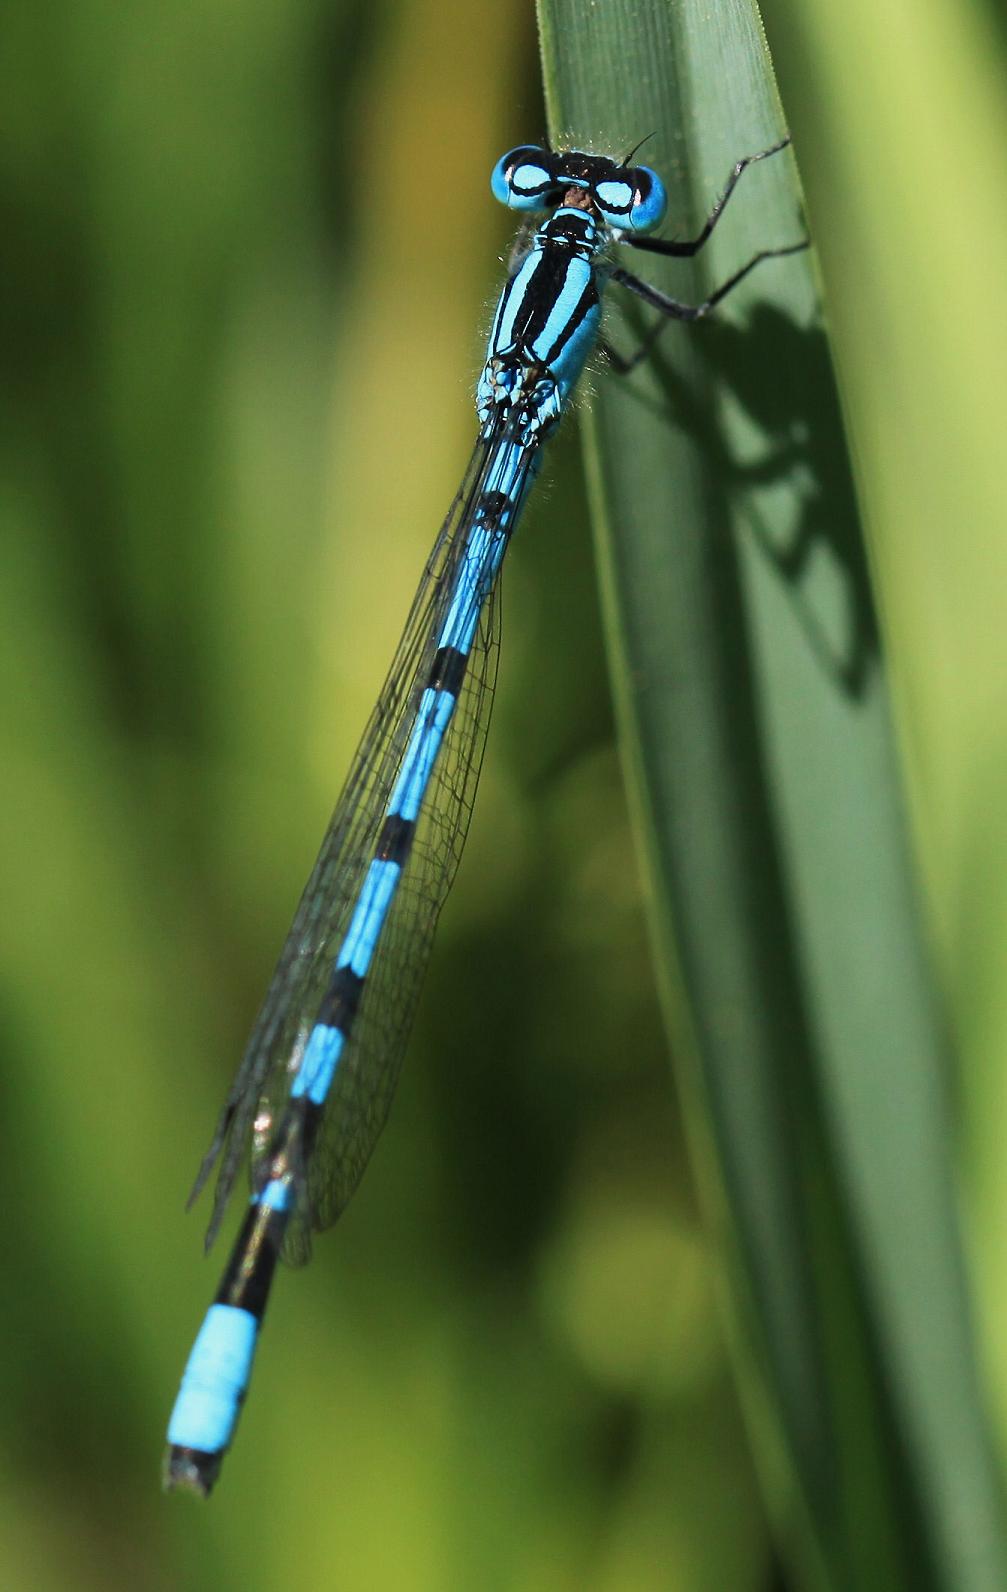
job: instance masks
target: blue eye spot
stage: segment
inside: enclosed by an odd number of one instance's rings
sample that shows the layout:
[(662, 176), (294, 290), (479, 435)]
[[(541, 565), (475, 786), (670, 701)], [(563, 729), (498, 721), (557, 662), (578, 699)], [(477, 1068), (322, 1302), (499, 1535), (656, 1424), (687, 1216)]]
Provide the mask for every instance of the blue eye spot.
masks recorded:
[(664, 219), (667, 211), (667, 195), (663, 182), (654, 171), (646, 167), (639, 167), (634, 170), (635, 186), (634, 200), (630, 213), (629, 226), (633, 231), (644, 232), (659, 226)]
[(626, 180), (609, 180), (598, 183), (595, 191), (598, 203), (607, 216), (624, 218), (628, 216), (634, 199), (634, 187)]
[(543, 167), (530, 164), (523, 164), (516, 168), (511, 177), (511, 188), (518, 197), (539, 197), (550, 183), (550, 175)]
[(491, 178), (491, 191), (496, 199), (510, 209), (521, 210), (543, 209), (548, 207), (555, 179), (550, 167), (547, 152), (536, 146), (520, 146), (505, 154), (494, 168)]

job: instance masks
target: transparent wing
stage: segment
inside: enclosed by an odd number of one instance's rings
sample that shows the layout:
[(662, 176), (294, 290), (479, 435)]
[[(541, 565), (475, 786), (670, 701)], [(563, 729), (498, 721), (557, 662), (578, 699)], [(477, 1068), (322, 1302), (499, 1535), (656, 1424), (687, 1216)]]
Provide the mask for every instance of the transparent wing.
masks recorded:
[[(319, 1231), (333, 1224), (352, 1196), (388, 1117), (433, 940), (437, 920), (456, 873), (471, 818), (491, 712), (499, 649), (501, 601), (499, 579), (486, 599), (458, 701), (428, 788), (411, 851), (380, 939), (349, 1040), (339, 1062), (306, 1175), (307, 1207), (297, 1209), (284, 1237), (283, 1259), (295, 1264), (307, 1259), (309, 1227)], [(327, 958), (320, 993), (329, 973)], [(283, 1098), (270, 1103), (282, 1108)]]
[[(347, 927), (408, 739), (468, 531), (499, 435), (478, 442), (461, 486), (426, 565), (395, 657), (358, 749), (210, 1147), (200, 1169), (190, 1201), (198, 1195), (219, 1156), (220, 1164), (206, 1243), (212, 1243), (247, 1148), (267, 1143), (286, 1098), (331, 973), (332, 961)], [(388, 1113), (440, 906), (452, 882), (468, 826), (489, 715), (498, 649), (498, 606), (494, 590), (484, 607), (461, 693), (434, 773), (407, 865), (381, 937), (305, 1177), (306, 1195), (289, 1230), (283, 1253), (293, 1262), (306, 1258), (309, 1223), (319, 1229), (333, 1222), (354, 1190)]]

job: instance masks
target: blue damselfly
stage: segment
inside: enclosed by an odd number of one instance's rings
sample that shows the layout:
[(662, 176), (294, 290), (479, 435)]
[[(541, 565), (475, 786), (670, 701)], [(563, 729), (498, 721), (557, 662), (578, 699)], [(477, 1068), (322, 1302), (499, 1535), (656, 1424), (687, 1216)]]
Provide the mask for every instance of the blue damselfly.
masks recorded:
[[(220, 1160), (207, 1243), (213, 1241), (243, 1158), (252, 1158), (252, 1199), (214, 1301), (191, 1352), (169, 1426), (165, 1483), (208, 1494), (234, 1433), (277, 1260), (304, 1260), (310, 1231), (333, 1224), (353, 1193), (386, 1119), (440, 909), (456, 872), (473, 804), (497, 664), (497, 576), (548, 438), (560, 420), (598, 335), (603, 291), (610, 282), (630, 290), (668, 319), (701, 319), (762, 260), (806, 247), (805, 242), (759, 252), (699, 305), (682, 305), (617, 264), (622, 246), (678, 257), (691, 257), (706, 243), (745, 168), (785, 147), (786, 140), (738, 162), (698, 236), (682, 242), (653, 238), (668, 208), (663, 183), (651, 169), (581, 151), (522, 146), (507, 153), (493, 170), (491, 191), (509, 209), (545, 218), (524, 223), (496, 311), (476, 395), (479, 432), (465, 477), (428, 560), (389, 674), (370, 718), (192, 1194), (194, 1198)], [(616, 369), (630, 369), (646, 348), (627, 360), (605, 349)]]

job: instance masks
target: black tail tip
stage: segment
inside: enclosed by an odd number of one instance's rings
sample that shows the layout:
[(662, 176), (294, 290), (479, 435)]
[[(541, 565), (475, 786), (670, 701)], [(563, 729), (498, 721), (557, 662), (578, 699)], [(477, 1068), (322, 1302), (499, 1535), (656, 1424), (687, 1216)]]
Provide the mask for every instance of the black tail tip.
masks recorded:
[(162, 1479), (164, 1490), (189, 1492), (206, 1500), (212, 1490), (220, 1471), (223, 1455), (171, 1444), (166, 1451), (163, 1464)]

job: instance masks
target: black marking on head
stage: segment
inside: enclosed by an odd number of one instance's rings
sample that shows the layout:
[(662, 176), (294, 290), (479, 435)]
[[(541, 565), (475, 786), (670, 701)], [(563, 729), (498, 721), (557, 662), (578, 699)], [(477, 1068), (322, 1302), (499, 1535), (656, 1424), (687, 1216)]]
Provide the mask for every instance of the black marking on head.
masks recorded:
[[(541, 229), (541, 235), (551, 243), (571, 249), (581, 249), (586, 253), (593, 253), (598, 237), (598, 222), (589, 209), (582, 204), (575, 207), (565, 205), (544, 223)], [(575, 188), (566, 196), (568, 200), (575, 197), (590, 201), (590, 196)]]

